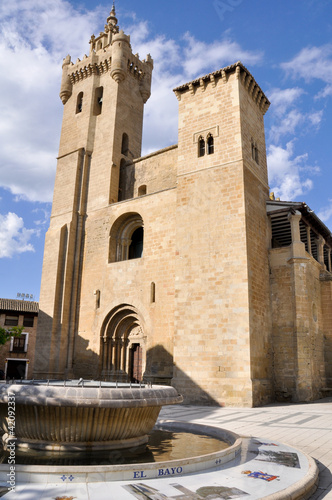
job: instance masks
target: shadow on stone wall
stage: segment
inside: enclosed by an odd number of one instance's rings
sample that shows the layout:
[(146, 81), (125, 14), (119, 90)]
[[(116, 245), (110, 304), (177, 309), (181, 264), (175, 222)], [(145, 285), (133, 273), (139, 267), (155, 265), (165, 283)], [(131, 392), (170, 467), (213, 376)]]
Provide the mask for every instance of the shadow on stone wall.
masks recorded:
[[(38, 322), (40, 321), (36, 343), (34, 378), (39, 379), (55, 378), (64, 379), (75, 378), (92, 379), (97, 380), (101, 378), (101, 360), (99, 355), (89, 348), (89, 341), (76, 333), (75, 335), (73, 364), (69, 363), (64, 369), (57, 369), (61, 364), (61, 360), (67, 351), (67, 347), (61, 341), (61, 324), (56, 325), (56, 338), (52, 340), (52, 318), (40, 310)], [(146, 356), (145, 370), (143, 374), (143, 381), (164, 385), (173, 385), (182, 395), (186, 404), (221, 406), (214, 398), (174, 364), (173, 356), (160, 344), (147, 351)], [(109, 379), (121, 381), (125, 381), (128, 374), (118, 373)], [(55, 361), (53, 365), (48, 361), (55, 355)]]
[[(40, 309), (38, 317), (38, 323), (35, 353), (35, 358), (33, 378), (38, 379), (58, 378), (63, 379), (75, 378), (98, 379), (100, 356), (89, 348), (89, 341), (76, 333), (74, 334), (73, 347), (74, 351), (73, 361), (67, 358), (68, 343), (64, 344), (64, 340), (62, 336), (62, 324), (59, 322), (54, 325), (55, 320)], [(80, 352), (80, 357), (75, 359), (75, 352)]]
[(146, 369), (143, 376), (144, 380), (157, 384), (171, 385), (175, 387), (184, 398), (184, 403), (187, 404), (215, 406), (221, 406), (214, 398), (195, 382), (184, 372), (176, 366), (174, 364), (173, 356), (161, 345), (157, 345), (147, 351), (146, 362)]

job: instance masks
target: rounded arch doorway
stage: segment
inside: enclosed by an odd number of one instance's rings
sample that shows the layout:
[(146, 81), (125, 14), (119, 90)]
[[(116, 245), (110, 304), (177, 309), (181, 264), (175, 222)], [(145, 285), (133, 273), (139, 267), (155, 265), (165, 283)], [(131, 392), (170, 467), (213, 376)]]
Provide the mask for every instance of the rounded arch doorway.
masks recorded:
[(101, 331), (101, 379), (111, 381), (129, 381), (136, 382), (142, 380), (145, 362), (144, 332), (143, 325), (143, 321), (139, 313), (135, 307), (128, 304), (121, 304), (110, 311), (104, 320)]

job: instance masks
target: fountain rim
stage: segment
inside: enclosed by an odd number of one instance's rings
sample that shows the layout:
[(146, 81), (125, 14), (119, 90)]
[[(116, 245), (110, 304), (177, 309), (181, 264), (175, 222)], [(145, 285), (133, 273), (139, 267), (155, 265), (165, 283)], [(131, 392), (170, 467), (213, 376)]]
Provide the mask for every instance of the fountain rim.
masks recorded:
[[(44, 477), (48, 474), (50, 476), (57, 477), (62, 474), (79, 474), (83, 482), (89, 482), (112, 481), (136, 479), (139, 478), (135, 474), (139, 471), (144, 471), (146, 478), (161, 478), (159, 471), (172, 468), (176, 470), (182, 469), (180, 475), (189, 473), (202, 471), (217, 467), (234, 459), (237, 454), (241, 451), (242, 443), (242, 437), (228, 430), (216, 427), (199, 424), (170, 420), (161, 420), (156, 424), (155, 429), (167, 430), (177, 432), (192, 432), (206, 435), (207, 436), (230, 442), (230, 446), (224, 449), (208, 454), (187, 457), (182, 459), (170, 460), (161, 462), (129, 464), (105, 465), (63, 465), (30, 465), (16, 464), (16, 472), (21, 475), (26, 473), (29, 478), (30, 482), (40, 482), (40, 476)], [(6, 465), (8, 470), (8, 464), (0, 464), (0, 472), (4, 471)], [(36, 475), (36, 481), (32, 480)], [(47, 478), (48, 483), (51, 478)]]
[(136, 408), (152, 406), (162, 406), (181, 403), (183, 398), (174, 387), (148, 384), (143, 384), (115, 383), (96, 381), (84, 381), (89, 385), (78, 385), (79, 380), (57, 381), (48, 381), (44, 380), (32, 381), (20, 381), (19, 383), (1, 384), (0, 389), (0, 404), (8, 404), (10, 396), (8, 392), (13, 392), (15, 396), (15, 404), (29, 406), (45, 406), (78, 407), (89, 408), (93, 407), (100, 408)]

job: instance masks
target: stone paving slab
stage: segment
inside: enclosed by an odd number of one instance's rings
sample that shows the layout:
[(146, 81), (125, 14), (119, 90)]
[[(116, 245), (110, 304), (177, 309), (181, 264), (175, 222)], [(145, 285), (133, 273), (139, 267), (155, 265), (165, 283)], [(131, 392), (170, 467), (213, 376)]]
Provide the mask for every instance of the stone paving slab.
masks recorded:
[[(202, 498), (241, 498), (251, 500), (263, 499), (268, 500), (304, 500), (309, 498), (308, 490), (315, 478), (315, 466), (305, 454), (313, 456), (320, 470), (318, 489), (310, 496), (312, 500), (332, 500), (332, 398), (327, 398), (316, 403), (291, 405), (276, 404), (258, 408), (227, 408), (182, 406), (166, 407), (161, 411), (160, 420), (172, 420), (221, 427), (243, 436), (249, 436), (247, 443), (248, 460), (238, 457), (231, 470), (227, 465), (214, 468), (210, 471), (183, 476), (155, 479), (108, 483), (74, 483), (68, 482), (18, 485), (14, 497), (0, 489), (0, 497), (5, 493), (4, 500), (14, 498), (20, 500), (52, 500), (56, 498), (82, 500), (131, 500), (135, 498), (144, 499), (165, 500), (169, 499), (194, 500)], [(256, 440), (261, 442), (259, 451), (263, 453), (250, 456), (250, 451)], [(285, 460), (290, 460), (292, 466), (279, 462)], [(277, 447), (282, 455), (273, 453)], [(298, 455), (298, 463), (294, 456)], [(208, 497), (209, 492), (214, 495)]]
[(193, 422), (204, 422), (210, 425), (218, 425), (239, 434), (249, 435), (256, 435), (283, 442), (295, 447), (314, 458), (320, 471), (318, 488), (315, 494), (311, 496), (312, 500), (332, 500), (332, 397), (311, 403), (295, 404), (273, 404), (258, 408), (217, 408), (181, 406), (164, 408), (161, 414), (161, 418), (171, 418)]

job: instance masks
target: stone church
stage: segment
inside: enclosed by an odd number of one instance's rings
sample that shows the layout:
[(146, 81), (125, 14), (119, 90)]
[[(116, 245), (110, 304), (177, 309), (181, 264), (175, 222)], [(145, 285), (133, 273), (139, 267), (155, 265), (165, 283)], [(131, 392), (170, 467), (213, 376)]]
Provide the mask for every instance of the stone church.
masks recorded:
[(90, 39), (90, 53), (74, 64), (69, 55), (64, 59), (60, 95), (64, 108), (51, 220), (45, 244), (34, 374), (35, 378), (89, 378), (107, 380), (142, 380), (176, 386), (186, 403), (255, 406), (274, 401), (308, 401), (325, 395), (332, 386), (332, 312), (331, 233), (305, 203), (275, 200), (269, 193), (263, 116), (270, 105), (268, 100), (250, 72), (239, 62), (174, 88), (179, 107), (178, 143), (141, 157), (143, 107), (150, 95), (153, 60), (149, 54), (144, 61), (133, 54), (129, 36), (119, 29), (114, 6), (103, 31)]

